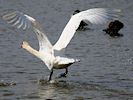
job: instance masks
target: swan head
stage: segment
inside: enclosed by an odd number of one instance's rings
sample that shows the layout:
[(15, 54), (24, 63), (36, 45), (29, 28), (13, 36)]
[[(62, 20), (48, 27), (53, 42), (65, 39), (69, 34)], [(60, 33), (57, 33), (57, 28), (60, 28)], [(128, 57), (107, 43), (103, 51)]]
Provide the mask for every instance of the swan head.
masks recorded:
[(29, 44), (29, 43), (25, 41), (24, 40), (21, 46), (20, 44), (20, 47), (25, 48), (30, 45)]

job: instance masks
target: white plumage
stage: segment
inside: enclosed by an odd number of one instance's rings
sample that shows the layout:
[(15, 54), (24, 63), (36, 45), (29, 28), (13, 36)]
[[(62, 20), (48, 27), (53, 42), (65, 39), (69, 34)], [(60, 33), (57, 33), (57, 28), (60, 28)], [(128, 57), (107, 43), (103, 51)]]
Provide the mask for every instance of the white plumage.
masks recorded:
[(49, 81), (51, 80), (52, 72), (53, 74), (53, 69), (60, 69), (64, 68), (66, 69), (66, 73), (60, 75), (64, 76), (63, 75), (65, 76), (67, 73), (67, 67), (76, 62), (80, 60), (77, 59), (69, 58), (64, 55), (61, 51), (66, 48), (69, 43), (74, 35), (79, 25), (82, 20), (88, 21), (93, 24), (102, 24), (106, 23), (106, 22), (118, 17), (118, 12), (121, 12), (117, 9), (113, 10), (101, 8), (93, 8), (95, 9), (91, 9), (84, 11), (83, 11), (71, 17), (71, 18), (64, 29), (59, 39), (55, 44), (53, 47), (46, 35), (41, 29), (39, 23), (33, 18), (29, 16), (17, 11), (4, 15), (3, 18), (8, 21), (11, 25), (15, 26), (18, 28), (26, 29), (30, 27), (32, 27), (36, 34), (39, 41), (39, 45), (40, 47), (39, 51), (36, 50), (31, 47), (28, 43), (24, 41), (22, 47), (42, 60), (46, 65), (51, 72), (50, 74)]

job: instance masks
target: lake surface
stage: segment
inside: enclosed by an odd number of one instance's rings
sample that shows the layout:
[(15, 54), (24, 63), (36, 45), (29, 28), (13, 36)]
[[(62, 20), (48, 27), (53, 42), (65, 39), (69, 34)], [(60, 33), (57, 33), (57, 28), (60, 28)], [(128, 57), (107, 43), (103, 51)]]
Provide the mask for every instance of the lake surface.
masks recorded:
[[(0, 0), (0, 100), (64, 100), (127, 100), (133, 100), (133, 30), (132, 32), (133, 24), (133, 1), (131, 0)], [(1, 17), (5, 14), (11, 11), (16, 10), (23, 12), (37, 19), (39, 22), (43, 30), (46, 32), (49, 39), (53, 44), (57, 41), (62, 31), (66, 24), (69, 20), (72, 13), (75, 9), (84, 10), (89, 9), (94, 7), (113, 8), (118, 8), (122, 10), (120, 20), (125, 24), (124, 28), (119, 32), (125, 37), (113, 38), (105, 34), (102, 30), (107, 25), (95, 27), (90, 26), (91, 30), (82, 31), (78, 31), (68, 46), (66, 50), (66, 55), (73, 58), (78, 58), (82, 61), (74, 64), (69, 67), (69, 73), (66, 78), (55, 79), (56, 75), (60, 73), (64, 72), (64, 70), (54, 70), (53, 80), (56, 81), (53, 83), (46, 83), (45, 80), (49, 74), (49, 71), (43, 62), (19, 46), (24, 40), (29, 42), (32, 47), (38, 50), (38, 41), (34, 32), (30, 29), (25, 31), (16, 29), (5, 22)]]

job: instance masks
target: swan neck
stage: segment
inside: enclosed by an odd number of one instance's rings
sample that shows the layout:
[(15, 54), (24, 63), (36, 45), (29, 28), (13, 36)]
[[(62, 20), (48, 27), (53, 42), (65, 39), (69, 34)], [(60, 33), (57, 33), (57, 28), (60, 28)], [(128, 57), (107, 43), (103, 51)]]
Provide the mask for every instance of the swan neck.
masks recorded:
[(28, 46), (23, 49), (25, 49), (31, 53), (39, 58), (41, 58), (39, 56), (39, 52), (31, 47), (29, 44)]

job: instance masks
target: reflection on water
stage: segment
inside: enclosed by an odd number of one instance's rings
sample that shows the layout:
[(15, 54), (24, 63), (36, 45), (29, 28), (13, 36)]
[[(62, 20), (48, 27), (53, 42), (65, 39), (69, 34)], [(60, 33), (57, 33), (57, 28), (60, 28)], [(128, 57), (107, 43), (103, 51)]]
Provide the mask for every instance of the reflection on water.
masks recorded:
[(133, 13), (130, 12), (133, 10), (133, 1), (129, 0), (116, 0), (118, 1), (105, 0), (57, 0), (53, 2), (53, 0), (31, 0), (13, 0), (0, 0), (0, 16), (10, 11), (14, 10), (18, 10), (23, 12), (34, 17), (40, 22), (41, 26), (46, 33), (53, 45), (57, 41), (64, 27), (68, 21), (72, 12), (77, 9), (81, 10), (85, 10), (90, 8), (99, 7), (118, 8), (122, 10), (122, 15), (120, 19), (126, 26), (119, 32), (124, 35), (124, 37), (118, 38), (112, 38), (102, 32), (105, 26), (89, 26), (90, 30), (82, 31), (78, 31), (66, 50), (66, 55), (75, 58), (81, 59), (81, 62), (73, 64), (69, 69), (69, 72), (66, 78), (55, 79), (56, 75), (61, 73), (65, 70), (54, 70), (53, 80), (55, 80), (50, 83), (46, 82), (46, 78), (39, 78), (48, 76), (50, 72), (44, 64), (38, 59), (33, 55), (22, 49), (19, 46), (24, 40), (29, 42), (33, 48), (38, 49), (38, 42), (35, 35), (31, 29), (25, 31), (14, 28), (9, 25), (0, 17), (0, 81), (0, 99), (3, 100), (51, 100), (49, 99), (60, 100), (64, 99), (67, 100), (90, 100), (88, 99), (97, 100), (133, 100), (133, 65), (132, 61), (133, 55), (133, 36), (132, 31), (133, 23), (132, 19)]

